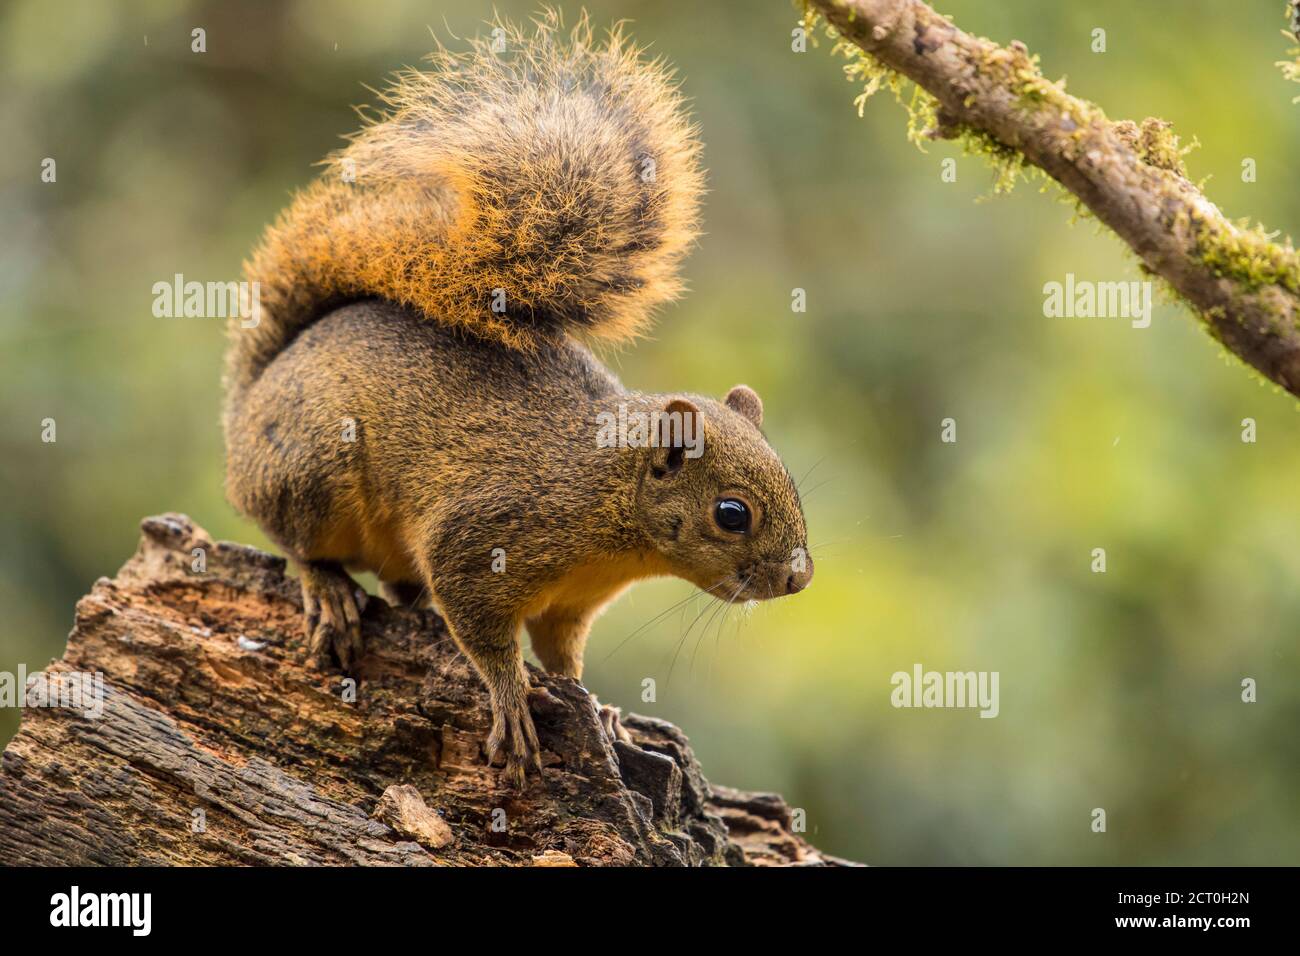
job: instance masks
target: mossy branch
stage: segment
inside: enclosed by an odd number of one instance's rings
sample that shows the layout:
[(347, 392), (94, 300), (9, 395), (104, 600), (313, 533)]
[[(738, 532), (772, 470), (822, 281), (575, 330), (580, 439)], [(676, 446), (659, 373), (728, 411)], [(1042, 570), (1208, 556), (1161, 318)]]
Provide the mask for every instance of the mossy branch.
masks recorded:
[(1097, 105), (1066, 93), (1063, 82), (1047, 81), (1025, 46), (1017, 41), (1006, 47), (964, 32), (921, 0), (806, 0), (806, 26), (820, 14), (850, 61), (846, 73), (866, 84), (865, 94), (883, 85), (900, 96), (907, 80), (917, 88), (909, 103), (912, 136), (923, 121), (931, 138), (959, 139), (970, 149), (988, 155), (1000, 172), (999, 185), (1004, 188), (1025, 172), (1045, 173), (1131, 246), (1147, 272), (1160, 277), (1200, 315), (1210, 333), (1233, 353), (1294, 395), (1300, 396), (1300, 256), (1292, 245), (1244, 221), (1231, 221), (1187, 178), (1178, 141), (1166, 122), (1149, 118), (1140, 124), (1110, 121)]
[[(1283, 75), (1290, 81), (1300, 83), (1300, 46), (1294, 46), (1286, 51), (1292, 59), (1279, 61), (1275, 64), (1281, 68)], [(1296, 38), (1300, 42), (1300, 0), (1288, 0), (1287, 9), (1289, 30), (1284, 30), (1282, 35)], [(1291, 100), (1295, 103), (1300, 103), (1300, 95)]]

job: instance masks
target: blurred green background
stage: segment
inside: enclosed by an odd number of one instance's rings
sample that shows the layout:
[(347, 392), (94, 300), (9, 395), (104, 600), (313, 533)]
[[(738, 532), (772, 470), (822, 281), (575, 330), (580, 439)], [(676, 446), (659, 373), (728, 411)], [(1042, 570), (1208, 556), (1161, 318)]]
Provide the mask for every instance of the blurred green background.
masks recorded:
[[(1180, 306), (1160, 305), (1145, 331), (1115, 319), (1045, 319), (1044, 282), (1140, 278), (1123, 245), (1030, 184), (990, 198), (991, 171), (949, 143), (920, 152), (905, 140), (905, 113), (882, 93), (859, 119), (830, 46), (791, 53), (796, 11), (784, 1), (625, 0), (589, 3), (597, 23), (630, 17), (634, 35), (677, 64), (703, 131), (709, 179), (704, 238), (686, 266), (692, 293), (662, 315), (655, 337), (610, 359), (630, 387), (720, 394), (742, 380), (765, 396), (769, 437), (804, 483), (817, 580), (807, 593), (686, 632), (695, 614), (678, 612), (622, 643), (639, 626), (690, 591), (681, 581), (640, 585), (595, 625), (585, 682), (605, 700), (681, 723), (714, 781), (781, 792), (807, 815), (810, 839), (828, 851), (879, 864), (1280, 864), (1300, 861), (1300, 706), (1297, 404), (1228, 359)], [(474, 34), (492, 5), (465, 2), (12, 2), (0, 6), (0, 245), (0, 671), (60, 656), (76, 599), (133, 552), (141, 516), (180, 509), (220, 537), (266, 543), (223, 499), (219, 415), (222, 320), (153, 318), (151, 285), (171, 277), (232, 280), (260, 230), (355, 121), (351, 109), (394, 68), (415, 63), (439, 36)], [(1281, 0), (1043, 3), (1039, 0), (945, 0), (940, 7), (966, 29), (1040, 52), (1045, 70), (1119, 118), (1164, 117), (1202, 144), (1188, 163), (1223, 209), (1286, 230), (1300, 223), (1300, 108), (1273, 63), (1286, 53)], [(1000, 671), (1002, 714), (891, 708), (890, 676), (919, 662), (929, 669)], [(958, 420), (958, 443), (939, 442), (942, 418)], [(1090, 573), (1092, 548), (1107, 548), (1108, 573)], [(1258, 680), (1259, 703), (1240, 702), (1242, 678)], [(1092, 807), (1108, 810), (1108, 833), (1090, 832)], [(206, 28), (208, 53), (190, 53), (192, 27)], [(17, 714), (0, 711), (0, 742), (16, 731)], [(57, 159), (57, 184), (40, 182), (42, 158)], [(43, 418), (57, 419), (57, 444), (40, 442)], [(1239, 440), (1244, 417), (1258, 421), (1258, 443)], [(807, 289), (807, 313), (791, 313), (793, 288)], [(1107, 53), (1090, 51), (1093, 28), (1107, 30)], [(940, 181), (945, 157), (957, 157), (957, 182)], [(643, 678), (656, 678), (657, 701), (640, 702)], [(501, 1), (502, 13), (521, 18), (535, 6)], [(1258, 182), (1241, 181), (1243, 158), (1257, 161)]]

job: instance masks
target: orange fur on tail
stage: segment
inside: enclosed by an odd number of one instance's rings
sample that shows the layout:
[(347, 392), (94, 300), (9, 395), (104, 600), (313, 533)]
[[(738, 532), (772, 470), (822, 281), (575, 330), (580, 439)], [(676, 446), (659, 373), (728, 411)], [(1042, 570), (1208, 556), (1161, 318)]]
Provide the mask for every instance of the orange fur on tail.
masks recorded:
[(247, 280), (260, 283), (261, 317), (255, 328), (233, 319), (226, 377), (234, 395), (242, 391), (304, 327), (334, 305), (371, 295), (416, 308), (429, 318), (524, 349), (569, 334), (620, 341), (643, 331), (654, 308), (679, 294), (678, 264), (694, 238), (702, 181), (696, 136), (669, 73), (660, 61), (650, 62), (616, 30), (597, 43), (585, 18), (565, 36), (551, 12), (530, 33), (505, 24), (463, 54), (437, 50), (426, 69), (401, 72), (381, 99), (385, 110), (325, 161), (321, 178), (300, 192), (267, 232), (245, 268)]

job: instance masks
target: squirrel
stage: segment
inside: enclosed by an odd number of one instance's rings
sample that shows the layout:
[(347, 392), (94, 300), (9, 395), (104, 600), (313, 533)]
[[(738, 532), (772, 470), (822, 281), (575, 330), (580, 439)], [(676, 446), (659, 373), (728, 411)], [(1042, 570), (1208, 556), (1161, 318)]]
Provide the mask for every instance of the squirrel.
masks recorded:
[[(644, 332), (653, 311), (683, 291), (676, 268), (697, 235), (702, 179), (698, 139), (671, 74), (615, 30), (597, 42), (586, 16), (569, 32), (552, 11), (530, 32), (505, 23), (461, 54), (437, 48), (426, 69), (404, 69), (382, 96), (384, 108), (324, 161), (321, 177), (294, 196), (245, 263), (245, 276), (261, 293), (255, 323), (231, 317), (225, 377), (226, 497), (287, 553), (300, 575), (308, 650), (314, 661), (351, 670), (362, 652), (360, 614), (365, 597), (347, 571), (373, 571), (386, 602), (435, 606), (489, 690), (493, 717), (485, 754), (518, 787), (542, 764), (519, 635), (524, 627), (545, 671), (580, 680), (588, 631), (603, 608), (635, 580), (671, 574), (729, 603), (762, 600), (803, 590), (813, 576), (797, 484), (761, 432), (763, 405), (755, 391), (739, 384), (721, 401), (689, 394), (628, 392), (594, 356), (589, 344), (626, 341)], [(635, 423), (620, 440), (600, 441), (599, 422)]]

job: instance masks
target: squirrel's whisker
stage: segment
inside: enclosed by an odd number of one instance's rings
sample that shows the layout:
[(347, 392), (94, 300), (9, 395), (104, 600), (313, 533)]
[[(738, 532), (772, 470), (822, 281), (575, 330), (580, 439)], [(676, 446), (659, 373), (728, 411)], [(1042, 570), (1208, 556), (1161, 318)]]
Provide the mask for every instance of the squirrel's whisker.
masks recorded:
[(801, 499), (805, 501), (815, 492), (828, 483), (834, 480), (833, 476), (821, 481), (806, 492), (801, 492)]
[(796, 483), (796, 491), (799, 491), (802, 484), (813, 472), (821, 463), (825, 461), (828, 456), (823, 454), (809, 469), (808, 468)]
[(728, 601), (715, 631), (713, 644), (715, 660), (720, 652), (720, 644), (721, 636), (731, 613), (735, 609), (734, 598), (744, 591), (752, 580), (753, 575), (749, 575), (741, 584)]
[(718, 629), (715, 633), (715, 648), (720, 633), (730, 612), (734, 606), (734, 601), (745, 589), (754, 576), (750, 575), (738, 584), (713, 612), (705, 623), (693, 648), (690, 668), (693, 673), (694, 664), (700, 647), (707, 638), (707, 633), (716, 618), (718, 621)]
[[(693, 646), (689, 668), (689, 672), (693, 674), (695, 661), (701, 644), (707, 637), (708, 631), (716, 618), (730, 606), (730, 599), (720, 599), (706, 620)], [(735, 595), (739, 590), (731, 592)]]
[(696, 615), (689, 626), (678, 641), (673, 656), (665, 683), (670, 682), (679, 655), (691, 633), (704, 615), (714, 608), (716, 604), (721, 602), (722, 598), (715, 596)]
[(722, 579), (707, 589), (697, 589), (681, 600), (674, 603), (635, 629), (604, 658), (605, 662), (635, 637), (674, 611), (691, 601), (708, 594), (718, 587), (725, 583), (726, 579)]

